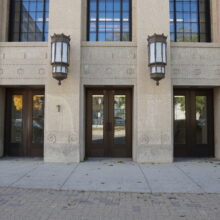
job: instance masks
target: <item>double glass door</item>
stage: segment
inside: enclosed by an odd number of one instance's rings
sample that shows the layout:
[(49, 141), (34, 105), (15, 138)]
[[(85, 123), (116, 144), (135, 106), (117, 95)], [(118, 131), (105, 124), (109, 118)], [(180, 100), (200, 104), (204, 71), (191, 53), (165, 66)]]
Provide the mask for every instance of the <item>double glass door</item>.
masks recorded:
[(174, 92), (174, 156), (179, 157), (210, 157), (214, 155), (213, 126), (213, 101), (212, 90), (198, 90), (187, 89), (189, 90), (175, 89)]
[(132, 122), (131, 110), (132, 106), (131, 101), (131, 89), (87, 89), (86, 122), (86, 155), (89, 157), (131, 157), (132, 145), (132, 141), (131, 120)]
[(12, 156), (26, 156), (30, 157), (37, 156), (43, 156), (44, 127), (44, 91), (40, 90), (24, 89), (8, 89), (6, 96), (6, 119), (5, 142), (5, 155)]

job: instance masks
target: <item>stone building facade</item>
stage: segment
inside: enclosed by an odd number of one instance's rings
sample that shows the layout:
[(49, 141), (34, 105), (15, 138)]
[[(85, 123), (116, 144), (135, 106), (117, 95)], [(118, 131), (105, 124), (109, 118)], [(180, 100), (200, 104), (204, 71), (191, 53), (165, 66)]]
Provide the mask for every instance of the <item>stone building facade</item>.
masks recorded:
[[(176, 156), (193, 157), (207, 156), (220, 158), (220, 15), (220, 2), (216, 0), (210, 0), (208, 25), (210, 32), (210, 42), (194, 42), (200, 40), (172, 40), (170, 24), (172, 20), (170, 13), (171, 5), (179, 2), (166, 0), (131, 0), (130, 5), (130, 39), (124, 40), (89, 40), (89, 23), (93, 20), (88, 18), (91, 7), (88, 7), (91, 1), (83, 0), (49, 0), (49, 20), (48, 36), (61, 33), (70, 36), (70, 65), (67, 79), (59, 86), (56, 80), (52, 78), (52, 68), (50, 63), (51, 49), (50, 37), (46, 40), (38, 41), (23, 39), (13, 40), (11, 26), (13, 18), (11, 9), (14, 1), (6, 0), (0, 0), (0, 156), (6, 155), (13, 156), (43, 156), (45, 162), (81, 162), (88, 156), (96, 157), (100, 156), (121, 157), (129, 155), (135, 162), (157, 163), (172, 162)], [(150, 77), (150, 70), (148, 66), (148, 53), (147, 38), (155, 33), (168, 35), (168, 58), (165, 78), (161, 81), (159, 87)], [(115, 94), (115, 99), (113, 105), (102, 104), (100, 111), (92, 113), (95, 98), (102, 98), (106, 104), (109, 99)], [(113, 120), (108, 121), (103, 115), (110, 114), (115, 109)], [(127, 149), (126, 154), (117, 150), (124, 144)], [(126, 93), (122, 91), (130, 92), (129, 99), (127, 104)], [(117, 100), (125, 102), (117, 107)], [(92, 136), (96, 144), (90, 146)], [(21, 101), (21, 108), (15, 103)], [(98, 120), (101, 114), (103, 119)], [(106, 99), (105, 94), (110, 94)]]

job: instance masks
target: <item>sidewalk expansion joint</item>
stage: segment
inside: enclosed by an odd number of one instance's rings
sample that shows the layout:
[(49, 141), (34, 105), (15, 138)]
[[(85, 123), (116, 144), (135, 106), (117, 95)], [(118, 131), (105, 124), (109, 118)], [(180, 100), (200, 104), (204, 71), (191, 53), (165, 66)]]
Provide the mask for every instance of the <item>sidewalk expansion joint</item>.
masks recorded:
[(78, 163), (73, 169), (67, 177), (63, 183), (59, 188), (60, 191), (63, 187), (65, 185), (72, 175), (76, 170), (78, 167), (80, 163)]
[(152, 189), (148, 180), (146, 176), (145, 175), (145, 174), (142, 169), (140, 165), (141, 164), (137, 164), (145, 180), (146, 184), (150, 191), (150, 193), (153, 193)]
[(8, 187), (12, 187), (14, 184), (18, 182), (26, 176), (33, 171), (38, 168), (39, 165), (37, 165), (31, 169), (26, 173), (13, 182), (8, 185)]
[(199, 184), (189, 175), (182, 169), (174, 164), (174, 166), (178, 169), (188, 178), (196, 185), (205, 193), (206, 191), (202, 188), (203, 187)]

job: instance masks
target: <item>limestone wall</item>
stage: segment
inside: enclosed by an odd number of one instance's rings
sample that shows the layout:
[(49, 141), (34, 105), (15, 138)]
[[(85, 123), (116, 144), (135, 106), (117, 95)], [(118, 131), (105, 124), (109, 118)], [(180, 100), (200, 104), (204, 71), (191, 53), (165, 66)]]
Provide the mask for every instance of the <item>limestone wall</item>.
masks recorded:
[(83, 84), (94, 83), (109, 84), (109, 80), (116, 83), (123, 80), (124, 84), (129, 84), (136, 79), (137, 75), (136, 67), (137, 63), (137, 52), (136, 43), (128, 42), (121, 43), (119, 42), (108, 42), (104, 43), (100, 42), (83, 42), (82, 46), (81, 71), (81, 79)]
[(10, 43), (4, 42), (6, 43), (0, 43), (0, 85), (44, 85), (45, 83), (46, 76), (48, 73), (48, 61), (49, 63), (48, 56), (47, 47), (48, 43), (36, 43), (38, 42), (30, 43)]
[[(49, 37), (55, 33), (58, 34), (63, 33), (70, 36), (71, 40), (70, 51), (70, 63), (68, 77), (67, 79), (63, 81), (61, 86), (59, 86), (57, 81), (51, 77), (52, 71), (50, 63), (48, 61), (48, 73), (45, 90), (46, 99), (45, 112), (45, 129), (44, 152), (44, 159), (48, 162), (52, 161), (55, 162), (80, 162), (80, 149), (79, 128), (81, 123), (79, 119), (80, 111), (80, 73), (81, 51), (81, 18), (82, 4), (81, 0), (70, 0), (60, 1), (52, 0), (50, 3), (50, 9), (49, 18), (50, 22), (49, 29)], [(59, 113), (56, 105), (60, 105), (61, 109)], [(50, 53), (50, 47), (48, 47), (48, 53)], [(50, 44), (50, 38), (49, 40), (49, 46)], [(61, 17), (57, 15), (62, 15)]]
[(160, 82), (160, 86), (156, 86), (156, 82), (150, 79), (150, 71), (148, 65), (147, 36), (155, 33), (169, 35), (169, 0), (162, 1), (163, 0), (141, 0), (137, 2), (137, 30), (136, 28), (137, 36), (137, 117), (135, 118), (137, 126), (137, 143), (134, 147), (134, 157), (137, 162), (171, 162), (173, 158), (173, 131), (172, 126), (173, 122), (172, 113), (172, 91), (170, 69), (170, 54), (169, 37), (168, 40), (168, 64), (166, 68), (166, 78)]
[(220, 43), (171, 43), (171, 68), (173, 85), (176, 86), (220, 86)]
[(217, 43), (219, 43), (220, 41), (220, 1), (218, 0), (210, 0), (210, 6), (211, 22), (211, 41)]
[(8, 34), (9, 18), (9, 10), (10, 0), (1, 0), (0, 3), (0, 42), (4, 42), (8, 40)]

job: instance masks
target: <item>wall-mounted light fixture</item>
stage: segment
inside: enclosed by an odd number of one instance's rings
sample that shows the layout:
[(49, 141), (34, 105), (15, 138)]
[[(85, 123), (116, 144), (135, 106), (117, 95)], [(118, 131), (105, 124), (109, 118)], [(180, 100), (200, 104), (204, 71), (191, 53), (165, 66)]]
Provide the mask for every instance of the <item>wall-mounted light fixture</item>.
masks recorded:
[(148, 37), (148, 52), (149, 62), (150, 72), (151, 78), (155, 80), (157, 85), (159, 85), (159, 81), (164, 78), (165, 78), (165, 67), (167, 64), (167, 37), (163, 34), (161, 35), (155, 34), (153, 35)]
[(55, 35), (51, 36), (51, 61), (53, 78), (57, 79), (60, 82), (57, 84), (61, 85), (61, 81), (67, 78), (68, 70), (70, 55), (70, 37), (63, 34), (53, 34)]

